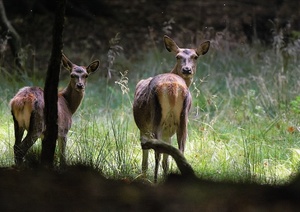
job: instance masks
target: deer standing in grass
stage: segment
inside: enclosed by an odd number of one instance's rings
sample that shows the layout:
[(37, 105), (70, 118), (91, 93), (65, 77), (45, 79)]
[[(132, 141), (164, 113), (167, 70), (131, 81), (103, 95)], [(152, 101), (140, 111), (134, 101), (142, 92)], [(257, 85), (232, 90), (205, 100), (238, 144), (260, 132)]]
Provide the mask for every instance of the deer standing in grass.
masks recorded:
[[(171, 138), (176, 132), (179, 151), (184, 153), (187, 134), (188, 113), (191, 106), (192, 97), (188, 88), (191, 84), (196, 70), (196, 61), (199, 56), (206, 54), (210, 46), (210, 41), (203, 42), (199, 47), (195, 49), (179, 48), (175, 42), (165, 34), (164, 39), (164, 43), (167, 50), (174, 53), (177, 59), (176, 65), (170, 73), (161, 74), (141, 81), (137, 83), (134, 98), (133, 109), (134, 119), (140, 131), (140, 135), (141, 143), (143, 138), (152, 138), (161, 140), (170, 144), (171, 142)], [(148, 167), (148, 150), (143, 150), (142, 167), (142, 171), (145, 176)], [(154, 182), (157, 182), (157, 177), (160, 158), (160, 153), (156, 151), (155, 154), (155, 161)], [(164, 153), (162, 166), (164, 171), (164, 175), (166, 175), (168, 168), (168, 155)]]
[[(11, 100), (10, 103), (11, 110), (14, 122), (15, 138), (14, 151), (15, 163), (19, 166), (23, 161), (23, 159), (30, 147), (35, 143), (38, 138), (43, 138), (43, 134), (45, 130), (44, 109), (44, 91), (38, 87), (23, 87), (18, 92)], [(70, 80), (68, 86), (58, 93), (58, 118), (57, 122), (58, 126), (58, 139), (60, 159), (60, 163), (62, 166), (66, 164), (65, 153), (66, 149), (67, 135), (72, 123), (72, 116), (76, 111), (80, 104), (84, 96), (87, 81), (87, 77), (98, 69), (100, 62), (96, 60), (86, 67), (73, 64), (65, 55), (62, 55), (62, 64), (70, 73)], [(25, 129), (28, 133), (23, 140), (22, 140)]]

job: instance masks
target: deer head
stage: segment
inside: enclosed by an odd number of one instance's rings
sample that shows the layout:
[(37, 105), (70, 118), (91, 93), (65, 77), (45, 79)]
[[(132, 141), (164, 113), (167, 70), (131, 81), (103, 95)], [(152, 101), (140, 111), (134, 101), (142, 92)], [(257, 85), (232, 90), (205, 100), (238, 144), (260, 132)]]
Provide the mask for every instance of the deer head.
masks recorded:
[(73, 63), (63, 54), (62, 55), (62, 61), (63, 65), (70, 73), (70, 78), (71, 76), (70, 83), (71, 87), (75, 89), (75, 90), (79, 92), (83, 92), (85, 89), (86, 84), (87, 80), (86, 80), (90, 74), (96, 71), (99, 66), (100, 62), (98, 60), (94, 61), (86, 67), (84, 66), (79, 66)]
[(189, 87), (193, 79), (193, 77), (196, 72), (197, 65), (197, 61), (198, 57), (207, 53), (209, 49), (210, 45), (209, 41), (202, 42), (199, 47), (190, 49), (186, 48), (179, 48), (177, 44), (169, 37), (165, 35), (164, 37), (164, 41), (166, 49), (170, 52), (174, 53), (176, 57), (177, 61), (175, 66), (171, 72), (180, 76), (185, 80), (188, 87)]

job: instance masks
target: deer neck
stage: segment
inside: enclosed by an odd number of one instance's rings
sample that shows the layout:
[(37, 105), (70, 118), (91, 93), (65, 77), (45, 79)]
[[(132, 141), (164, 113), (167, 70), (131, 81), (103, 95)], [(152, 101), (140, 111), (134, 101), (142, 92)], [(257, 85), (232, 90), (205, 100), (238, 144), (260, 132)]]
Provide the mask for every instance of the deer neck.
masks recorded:
[(191, 84), (193, 80), (192, 76), (191, 78), (187, 77), (184, 77), (178, 73), (182, 72), (181, 71), (177, 64), (176, 64), (172, 71), (170, 72), (177, 75), (181, 77), (185, 82), (188, 88), (189, 87), (190, 87)]
[(61, 95), (65, 100), (71, 113), (74, 114), (81, 103), (82, 100), (84, 96), (84, 91), (81, 92), (76, 90), (72, 88), (70, 84), (64, 89), (64, 90), (60, 92)]
[(193, 80), (193, 78), (183, 78), (188, 88), (189, 87), (190, 87), (191, 84)]

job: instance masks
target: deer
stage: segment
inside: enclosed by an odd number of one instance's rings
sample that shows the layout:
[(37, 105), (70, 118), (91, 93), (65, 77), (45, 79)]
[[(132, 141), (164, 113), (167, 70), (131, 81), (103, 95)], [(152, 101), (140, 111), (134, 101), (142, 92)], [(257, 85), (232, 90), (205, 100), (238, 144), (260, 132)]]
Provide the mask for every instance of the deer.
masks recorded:
[[(196, 48), (179, 48), (175, 41), (166, 35), (163, 38), (166, 50), (175, 54), (177, 62), (171, 72), (161, 74), (141, 80), (137, 83), (134, 94), (133, 111), (134, 120), (140, 132), (140, 140), (142, 144), (144, 139), (157, 139), (170, 144), (172, 136), (176, 133), (178, 146), (181, 153), (184, 154), (187, 135), (188, 114), (191, 107), (192, 97), (189, 88), (193, 80), (194, 74), (195, 76), (198, 57), (204, 55), (208, 52), (210, 45), (210, 41), (203, 42)], [(143, 149), (142, 154), (142, 173), (145, 177), (148, 169), (148, 160), (149, 150)], [(157, 183), (158, 169), (161, 158), (161, 154), (155, 149), (155, 156), (154, 182)], [(164, 175), (166, 175), (168, 171), (168, 154), (163, 154), (162, 166)]]
[[(45, 106), (44, 99), (44, 92), (42, 88), (38, 87), (29, 87), (27, 86), (20, 89), (10, 101), (10, 106), (14, 124), (15, 141), (14, 148), (14, 159), (16, 165), (21, 165), (27, 152), (36, 141), (39, 138), (43, 139), (46, 126), (45, 127), (44, 106)], [(62, 53), (62, 64), (65, 69), (69, 71), (70, 75), (70, 80), (67, 86), (62, 90), (58, 92), (58, 100), (57, 104), (58, 108), (58, 118), (57, 122), (58, 126), (58, 133), (59, 161), (61, 166), (66, 165), (66, 148), (67, 136), (72, 124), (72, 116), (76, 111), (80, 105), (84, 97), (88, 76), (96, 71), (101, 63), (97, 60), (93, 61), (87, 66), (79, 66), (73, 63)], [(26, 137), (22, 140), (25, 130), (27, 131)]]

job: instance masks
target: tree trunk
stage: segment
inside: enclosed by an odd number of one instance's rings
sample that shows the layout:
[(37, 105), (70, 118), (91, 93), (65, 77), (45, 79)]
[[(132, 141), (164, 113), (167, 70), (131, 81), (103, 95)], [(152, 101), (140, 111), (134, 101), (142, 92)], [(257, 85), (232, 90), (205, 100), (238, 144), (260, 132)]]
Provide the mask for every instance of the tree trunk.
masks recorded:
[(53, 28), (53, 40), (52, 51), (48, 68), (44, 90), (45, 109), (44, 109), (46, 129), (45, 136), (42, 142), (42, 151), (41, 160), (43, 165), (48, 166), (53, 166), (54, 156), (57, 138), (58, 134), (57, 117), (57, 107), (58, 95), (57, 97), (58, 90), (58, 86), (60, 69), (62, 53), (63, 43), (62, 39), (64, 24), (64, 17), (66, 4), (66, 0), (56, 0), (56, 10), (54, 23)]

